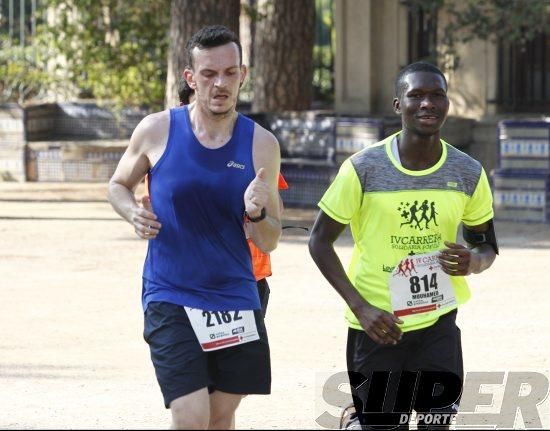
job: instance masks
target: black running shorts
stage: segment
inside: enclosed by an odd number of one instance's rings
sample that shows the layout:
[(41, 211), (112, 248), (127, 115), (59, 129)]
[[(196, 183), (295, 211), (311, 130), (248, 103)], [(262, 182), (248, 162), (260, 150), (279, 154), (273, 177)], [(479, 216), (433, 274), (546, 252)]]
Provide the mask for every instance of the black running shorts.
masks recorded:
[(257, 285), (259, 297), (260, 298), (261, 308), (263, 317), (265, 318), (269, 299), (270, 293), (270, 289), (266, 278), (257, 281)]
[(200, 346), (184, 307), (166, 302), (152, 302), (148, 306), (144, 316), (144, 339), (149, 345), (156, 376), (162, 392), (166, 409), (174, 399), (207, 387), (210, 393), (216, 390), (234, 394), (269, 394), (271, 385), (270, 352), (266, 330), (260, 309), (254, 311), (260, 340), (205, 353)]
[[(383, 345), (375, 343), (365, 332), (350, 328), (348, 333), (347, 352), (347, 363), (353, 399), (361, 424), (368, 429), (376, 429), (381, 425), (396, 427), (402, 419), (401, 413), (410, 413), (413, 409), (418, 413), (439, 413), (443, 419), (457, 412), (463, 378), (463, 366), (460, 331), (456, 324), (456, 309), (442, 316), (431, 326), (418, 330), (403, 333), (402, 339), (395, 345)], [(403, 428), (409, 429), (406, 423)]]

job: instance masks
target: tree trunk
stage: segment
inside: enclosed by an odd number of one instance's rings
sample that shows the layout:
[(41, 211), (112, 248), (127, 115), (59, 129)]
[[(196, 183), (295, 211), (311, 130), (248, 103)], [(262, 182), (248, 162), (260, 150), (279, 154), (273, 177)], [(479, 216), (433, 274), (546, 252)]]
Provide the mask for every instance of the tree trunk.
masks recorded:
[(186, 65), (185, 46), (187, 42), (194, 33), (204, 26), (218, 24), (225, 25), (239, 36), (240, 0), (171, 0), (171, 6), (170, 43), (168, 51), (168, 60), (165, 104), (167, 108), (177, 106), (179, 102), (177, 90), (179, 80)]
[(257, 0), (242, 0), (241, 2), (242, 12), (240, 18), (240, 39), (243, 51), (243, 63), (248, 67), (253, 67), (253, 42), (255, 38), (255, 32), (256, 20), (252, 15), (257, 8)]
[(254, 43), (254, 77), (253, 86), (254, 92), (253, 111), (258, 112), (293, 110), (306, 110), (310, 108), (312, 97), (314, 25), (315, 15), (315, 0), (259, 0), (258, 7), (260, 18), (256, 25), (256, 37)]

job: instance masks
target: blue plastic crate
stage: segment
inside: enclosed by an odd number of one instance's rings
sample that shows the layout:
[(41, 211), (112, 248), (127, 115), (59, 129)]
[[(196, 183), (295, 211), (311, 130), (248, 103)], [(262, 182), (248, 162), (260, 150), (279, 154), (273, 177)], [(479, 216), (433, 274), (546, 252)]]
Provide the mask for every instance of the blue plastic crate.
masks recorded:
[(314, 160), (324, 160), (329, 161), (334, 158), (334, 126), (335, 122), (333, 117), (325, 117), (303, 114), (299, 114), (292, 115), (272, 115), (269, 119), (269, 128), (278, 139), (281, 149), (282, 158), (306, 158)]
[(550, 121), (528, 120), (504, 120), (499, 123), (498, 128), (498, 154), (499, 168), (504, 169), (515, 169), (517, 170), (526, 169), (546, 171), (550, 171)]
[(494, 189), (494, 194), (495, 218), (499, 220), (538, 222), (550, 223), (550, 173), (546, 171), (498, 169), (492, 173)]
[(384, 126), (382, 120), (363, 118), (341, 117), (337, 119), (336, 128), (336, 153), (339, 155), (350, 155), (370, 146), (383, 139), (383, 132)]
[(338, 168), (334, 165), (327, 165), (307, 163), (303, 164), (290, 163), (283, 161), (281, 165), (281, 170), (289, 186), (289, 190), (284, 190), (280, 192), (282, 198), (285, 206), (292, 207), (315, 207), (337, 174)]

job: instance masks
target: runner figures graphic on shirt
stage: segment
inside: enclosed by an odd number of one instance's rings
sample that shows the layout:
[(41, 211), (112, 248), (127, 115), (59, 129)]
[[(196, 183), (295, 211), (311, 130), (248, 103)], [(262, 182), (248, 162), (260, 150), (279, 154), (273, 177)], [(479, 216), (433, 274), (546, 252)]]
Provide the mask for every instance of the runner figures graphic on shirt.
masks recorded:
[(407, 259), (401, 261), (397, 266), (397, 275), (401, 274), (406, 277), (411, 276), (413, 271), (417, 272), (412, 258), (405, 258)]
[(417, 272), (414, 263), (413, 258), (409, 258), (411, 259), (406, 259), (406, 262), (409, 273), (409, 276), (411, 276), (413, 271), (416, 273)]
[[(435, 202), (431, 202), (430, 206), (428, 200), (424, 200), (420, 206), (416, 199), (412, 205), (408, 202), (404, 203), (402, 201), (400, 205), (397, 209), (400, 213), (401, 216), (405, 221), (400, 224), (400, 227), (408, 225), (415, 229), (422, 231), (424, 229), (428, 229), (431, 221), (437, 226), (436, 216), (438, 214), (435, 208)], [(424, 222), (424, 227), (422, 227), (421, 222)]]
[(406, 272), (407, 266), (406, 261), (401, 261), (397, 266), (397, 275), (401, 275), (406, 276)]
[(435, 202), (432, 201), (430, 206), (431, 210), (430, 217), (426, 224), (427, 225), (429, 221), (433, 220), (435, 225), (438, 226), (437, 222), (436, 221), (436, 215), (438, 214), (435, 209)]
[(425, 228), (427, 229), (429, 220), (427, 215), (428, 209), (429, 211), (428, 200), (424, 200), (420, 208), (420, 209), (422, 212), (422, 214), (419, 222), (425, 220), (426, 222)]
[(412, 256), (411, 258), (407, 258), (401, 261), (397, 266), (397, 272), (394, 272), (394, 275), (400, 275), (405, 277), (409, 277), (412, 276), (413, 270), (416, 274), (417, 272)]

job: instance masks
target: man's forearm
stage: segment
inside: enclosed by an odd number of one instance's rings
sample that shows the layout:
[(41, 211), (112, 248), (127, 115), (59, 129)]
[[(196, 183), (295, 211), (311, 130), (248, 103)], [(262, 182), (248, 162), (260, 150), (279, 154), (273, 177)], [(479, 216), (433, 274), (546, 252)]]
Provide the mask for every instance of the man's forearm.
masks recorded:
[(259, 249), (265, 253), (268, 253), (276, 249), (282, 230), (280, 221), (267, 215), (264, 219), (256, 223), (249, 222), (250, 231), (252, 240)]
[(361, 296), (350, 281), (332, 244), (320, 243), (316, 242), (313, 237), (309, 244), (309, 248), (311, 256), (323, 275), (331, 285), (345, 301), (354, 312), (367, 304), (367, 302)]
[(473, 262), (471, 270), (472, 273), (478, 274), (484, 271), (490, 267), (493, 263), (496, 258), (496, 254), (494, 248), (489, 244), (482, 244), (471, 249), (471, 253), (476, 257)]
[(115, 182), (110, 182), (108, 190), (108, 199), (115, 211), (123, 218), (130, 223), (132, 223), (132, 211), (138, 206), (133, 192), (123, 185)]

